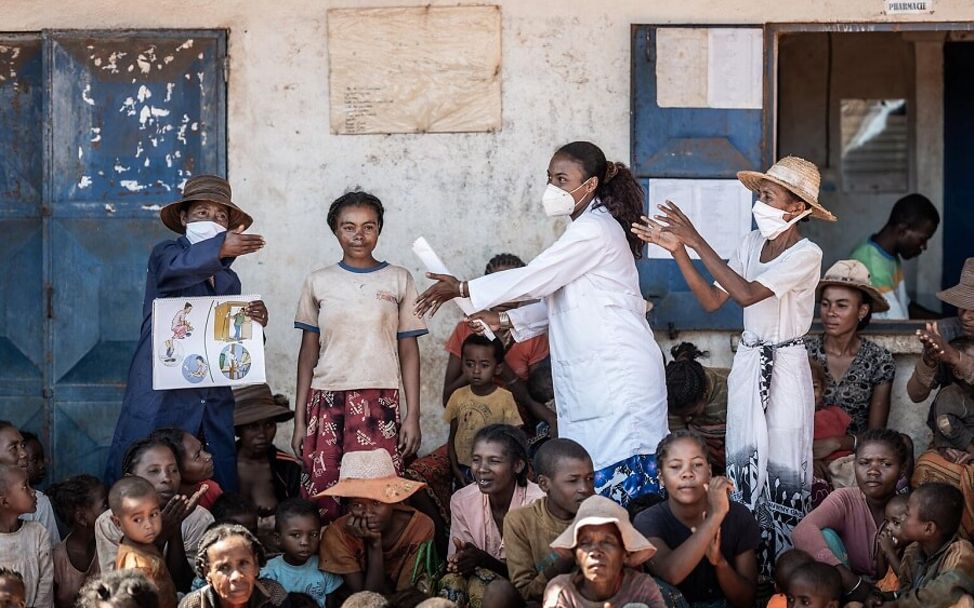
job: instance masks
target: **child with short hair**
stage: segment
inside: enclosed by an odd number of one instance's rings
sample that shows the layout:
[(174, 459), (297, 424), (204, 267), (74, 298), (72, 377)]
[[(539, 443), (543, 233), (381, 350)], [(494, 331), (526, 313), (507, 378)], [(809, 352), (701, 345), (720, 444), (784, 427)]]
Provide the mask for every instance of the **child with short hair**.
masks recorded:
[(723, 601), (736, 608), (753, 607), (758, 578), (757, 549), (761, 541), (761, 532), (754, 517), (745, 506), (729, 499), (734, 486), (727, 477), (713, 476), (710, 468), (708, 445), (700, 435), (688, 430), (680, 430), (669, 434), (660, 441), (656, 453), (656, 461), (660, 468), (660, 480), (668, 499), (640, 513), (634, 522), (636, 528), (658, 549), (647, 564), (650, 572), (667, 583), (676, 586), (691, 605)]
[(47, 460), (45, 455), (44, 448), (36, 434), (28, 431), (20, 431), (24, 440), (24, 446), (28, 455), (28, 476), (30, 485), (35, 488), (45, 480), (47, 473)]
[(141, 571), (131, 569), (103, 573), (87, 582), (79, 594), (77, 608), (159, 608), (159, 598), (157, 589)]
[(805, 564), (816, 561), (811, 555), (800, 549), (792, 548), (781, 553), (776, 560), (774, 570), (775, 593), (769, 600), (766, 608), (789, 608), (787, 591), (792, 577), (796, 570)]
[[(29, 472), (29, 456), (23, 436), (17, 427), (7, 420), (0, 420), (0, 464), (20, 467)], [(29, 513), (22, 514), (21, 519), (28, 521), (34, 521), (40, 524), (47, 530), (52, 549), (60, 540), (60, 535), (51, 502), (45, 494), (35, 488), (31, 488), (36, 497), (36, 508)]]
[(787, 592), (789, 606), (813, 608), (840, 608), (843, 592), (841, 576), (835, 567), (821, 562), (811, 561), (798, 566), (790, 577)]
[(572, 555), (579, 572), (562, 574), (549, 581), (544, 593), (544, 608), (572, 608), (589, 605), (620, 607), (636, 604), (653, 608), (664, 608), (666, 604), (660, 590), (652, 576), (636, 569), (656, 552), (655, 546), (630, 524), (626, 510), (608, 498), (596, 495), (588, 498), (580, 505), (572, 525), (550, 544), (562, 555)]
[(37, 504), (35, 492), (29, 485), (26, 469), (17, 465), (0, 464), (0, 567), (5, 567), (20, 573), (23, 579), (26, 595), (26, 604), (32, 608), (53, 608), (53, 565), (51, 555), (51, 544), (46, 529), (36, 521), (23, 521), (21, 515), (35, 512)]
[(233, 492), (225, 492), (218, 497), (210, 510), (214, 520), (214, 524), (231, 523), (243, 526), (256, 536), (258, 531), (258, 509), (255, 503), (249, 498), (239, 493)]
[(929, 483), (920, 486), (913, 491), (908, 500), (906, 517), (902, 525), (902, 533), (905, 541), (913, 543), (906, 548), (901, 563), (900, 589), (895, 599), (885, 605), (900, 608), (945, 608), (974, 593), (974, 549), (969, 541), (957, 537), (965, 498), (958, 489), (943, 483)]
[(156, 543), (162, 532), (162, 515), (159, 495), (151, 483), (141, 477), (126, 476), (114, 484), (109, 493), (109, 504), (112, 514), (112, 521), (122, 530), (123, 536), (119, 544), (115, 566), (117, 570), (134, 569), (141, 571), (156, 585), (159, 593), (160, 608), (174, 608), (178, 604), (176, 587), (166, 565), (165, 557)]
[(180, 473), (180, 485), (178, 493), (188, 496), (192, 495), (205, 486), (205, 490), (198, 502), (199, 507), (209, 509), (223, 491), (213, 478), (214, 470), (213, 457), (205, 448), (204, 444), (193, 434), (176, 427), (168, 427), (154, 430), (149, 437), (167, 439), (175, 449)]
[(54, 571), (54, 599), (56, 608), (73, 608), (79, 591), (88, 579), (99, 574), (95, 536), (95, 521), (107, 508), (107, 490), (100, 480), (90, 475), (79, 475), (49, 486), (48, 491), (57, 516), (71, 530), (62, 542), (55, 546), (52, 554)]
[(468, 384), (455, 390), (448, 401), (443, 417), (449, 424), (448, 455), (456, 489), (464, 487), (473, 480), (470, 468), (474, 435), (482, 428), (491, 424), (508, 424), (519, 427), (522, 423), (512, 392), (497, 386), (494, 379), (504, 364), (504, 347), (498, 339), (491, 340), (481, 335), (472, 334), (464, 340), (461, 351), (462, 371)]
[(392, 457), (385, 449), (367, 451), (347, 452), (342, 456), (339, 482), (321, 493), (326, 496), (345, 498), (348, 513), (332, 522), (326, 529), (319, 546), (320, 569), (342, 576), (351, 593), (365, 590), (388, 594), (417, 585), (417, 563), (421, 552), (431, 549), (434, 530), (432, 519), (403, 503), (425, 485), (397, 476)]
[[(305, 495), (316, 498), (325, 520), (332, 521), (340, 515), (337, 501), (319, 497), (339, 479), (340, 462), (345, 452), (382, 448), (392, 456), (397, 473), (402, 473), (402, 459), (415, 454), (421, 443), (420, 414), (420, 357), (417, 337), (429, 333), (422, 318), (413, 313), (418, 293), (410, 271), (377, 259), (373, 256), (383, 226), (384, 206), (374, 194), (360, 191), (345, 193), (330, 205), (326, 220), (343, 252), (341, 262), (315, 271), (305, 279), (293, 324), (302, 331), (298, 362), (296, 402), (292, 448), (303, 460), (308, 477), (304, 485)], [(406, 415), (401, 417), (400, 384), (406, 401)]]
[(588, 452), (578, 443), (569, 439), (560, 438), (549, 440), (540, 447), (533, 461), (539, 486), (546, 496), (525, 507), (509, 512), (503, 521), (503, 533), (509, 576), (509, 580), (499, 579), (489, 585), (484, 595), (483, 605), (492, 607), (518, 606), (526, 602), (540, 602), (549, 581), (557, 576), (571, 571), (575, 565), (574, 557), (560, 555), (550, 547), (551, 543), (570, 526), (582, 502), (594, 494), (594, 467)]
[(899, 587), (899, 577), (901, 570), (901, 562), (904, 551), (908, 544), (903, 535), (902, 525), (907, 515), (908, 495), (904, 494), (898, 494), (890, 499), (887, 503), (884, 510), (885, 518), (877, 536), (876, 565), (876, 574), (885, 572), (885, 576), (876, 583), (876, 588), (882, 592), (889, 592), (896, 591)]
[(23, 578), (20, 573), (11, 569), (4, 567), (0, 567), (0, 608), (26, 608), (26, 590)]
[(318, 553), (322, 523), (316, 504), (300, 498), (292, 498), (278, 504), (275, 520), (277, 543), (284, 554), (269, 560), (261, 571), (261, 578), (273, 580), (279, 583), (286, 591), (305, 594), (311, 597), (320, 607), (324, 607), (328, 596), (342, 585), (342, 578), (334, 574), (320, 570)]

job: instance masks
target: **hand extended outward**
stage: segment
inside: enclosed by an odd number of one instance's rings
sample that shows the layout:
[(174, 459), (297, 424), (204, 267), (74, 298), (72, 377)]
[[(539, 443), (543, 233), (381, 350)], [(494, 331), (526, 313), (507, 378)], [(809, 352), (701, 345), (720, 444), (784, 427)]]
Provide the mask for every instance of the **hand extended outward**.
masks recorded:
[(922, 356), (925, 361), (930, 364), (942, 362), (948, 365), (955, 365), (959, 362), (960, 358), (959, 352), (945, 340), (939, 331), (938, 323), (934, 322), (927, 322), (925, 330), (917, 330), (916, 333), (923, 346)]
[(249, 303), (243, 310), (244, 314), (262, 326), (266, 327), (268, 320), (268, 312), (264, 303), (262, 300), (256, 300)]
[(418, 296), (415, 311), (418, 316), (424, 316), (428, 311), (430, 317), (434, 316), (442, 304), (460, 296), (460, 281), (453, 276), (433, 273), (426, 273), (427, 278), (437, 281)]
[(208, 486), (204, 483), (192, 496), (178, 495), (174, 495), (163, 508), (161, 512), (163, 524), (161, 533), (157, 542), (164, 543), (181, 531), (181, 526), (186, 517), (195, 510), (201, 497), (207, 492)]
[(244, 234), (245, 227), (242, 225), (235, 229), (227, 232), (219, 253), (220, 258), (231, 258), (256, 252), (263, 248), (265, 244), (265, 240), (262, 236), (254, 234)]

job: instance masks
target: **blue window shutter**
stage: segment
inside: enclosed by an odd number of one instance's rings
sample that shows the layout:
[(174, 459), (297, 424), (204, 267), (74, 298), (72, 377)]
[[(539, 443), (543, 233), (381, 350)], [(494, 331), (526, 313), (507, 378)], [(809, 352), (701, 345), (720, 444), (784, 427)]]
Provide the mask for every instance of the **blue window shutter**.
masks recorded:
[[(648, 193), (651, 178), (710, 179), (734, 179), (738, 170), (764, 169), (770, 156), (765, 129), (765, 109), (663, 108), (657, 104), (657, 34), (661, 26), (637, 25), (632, 27), (632, 129), (631, 138), (633, 170)], [(736, 303), (729, 302), (715, 313), (706, 313), (697, 302), (672, 259), (642, 259), (637, 263), (643, 294), (655, 304), (652, 317), (656, 325), (664, 324), (673, 329), (740, 329), (742, 325), (742, 310)], [(745, 25), (741, 26), (677, 26), (682, 27), (734, 27), (757, 28), (762, 26)], [(710, 277), (698, 260), (696, 265), (706, 277)]]

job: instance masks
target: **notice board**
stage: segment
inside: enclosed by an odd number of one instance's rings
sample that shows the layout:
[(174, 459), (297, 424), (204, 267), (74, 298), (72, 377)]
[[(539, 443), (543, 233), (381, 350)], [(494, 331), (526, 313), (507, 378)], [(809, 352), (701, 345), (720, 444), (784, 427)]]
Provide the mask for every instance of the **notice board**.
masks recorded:
[(328, 42), (330, 73), (330, 119), (332, 132), (338, 134), (459, 132), (495, 131), (501, 128), (501, 15), (499, 6), (425, 7), (350, 9), (328, 10)]

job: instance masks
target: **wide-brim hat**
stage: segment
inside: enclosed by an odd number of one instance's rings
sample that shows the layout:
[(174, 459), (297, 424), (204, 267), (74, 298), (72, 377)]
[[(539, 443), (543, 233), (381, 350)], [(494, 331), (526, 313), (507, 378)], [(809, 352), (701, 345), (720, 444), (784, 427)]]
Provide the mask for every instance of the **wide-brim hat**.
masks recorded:
[(754, 171), (739, 171), (737, 176), (744, 186), (753, 192), (758, 193), (763, 180), (768, 180), (788, 190), (812, 207), (811, 217), (832, 222), (838, 221), (836, 217), (818, 202), (817, 198), (819, 193), (821, 178), (819, 171), (815, 164), (801, 158), (792, 156), (788, 156), (779, 160), (765, 173)]
[(959, 309), (974, 310), (974, 258), (967, 258), (963, 267), (959, 283), (955, 286), (939, 292), (937, 294), (938, 299)]
[(637, 567), (652, 557), (657, 549), (647, 538), (634, 528), (625, 509), (613, 501), (600, 495), (593, 495), (582, 502), (571, 525), (549, 545), (552, 549), (572, 550), (577, 546), (578, 534), (580, 529), (586, 526), (613, 524), (618, 528), (627, 556), (625, 562), (628, 567)]
[(290, 409), (276, 403), (269, 385), (265, 383), (232, 389), (235, 402), (233, 426), (238, 427), (260, 421), (269, 420), (276, 423), (286, 421), (294, 418), (294, 412)]
[(163, 223), (173, 231), (181, 234), (185, 233), (185, 228), (180, 220), (180, 213), (188, 203), (199, 201), (207, 201), (224, 206), (228, 213), (228, 228), (232, 230), (242, 225), (248, 229), (253, 222), (253, 218), (235, 205), (232, 201), (231, 187), (224, 178), (212, 175), (201, 175), (189, 178), (184, 185), (182, 192), (182, 198), (166, 205), (160, 211), (160, 217)]
[(857, 260), (850, 259), (837, 261), (826, 272), (823, 278), (819, 282), (815, 293), (820, 299), (823, 288), (832, 285), (858, 289), (869, 299), (872, 312), (885, 312), (891, 307), (880, 291), (871, 284), (870, 273), (863, 263)]
[(396, 472), (391, 456), (385, 449), (380, 448), (375, 450), (347, 452), (342, 456), (339, 472), (339, 480), (337, 484), (319, 493), (315, 498), (322, 496), (369, 499), (388, 504), (397, 503), (407, 499), (427, 484), (399, 477)]

